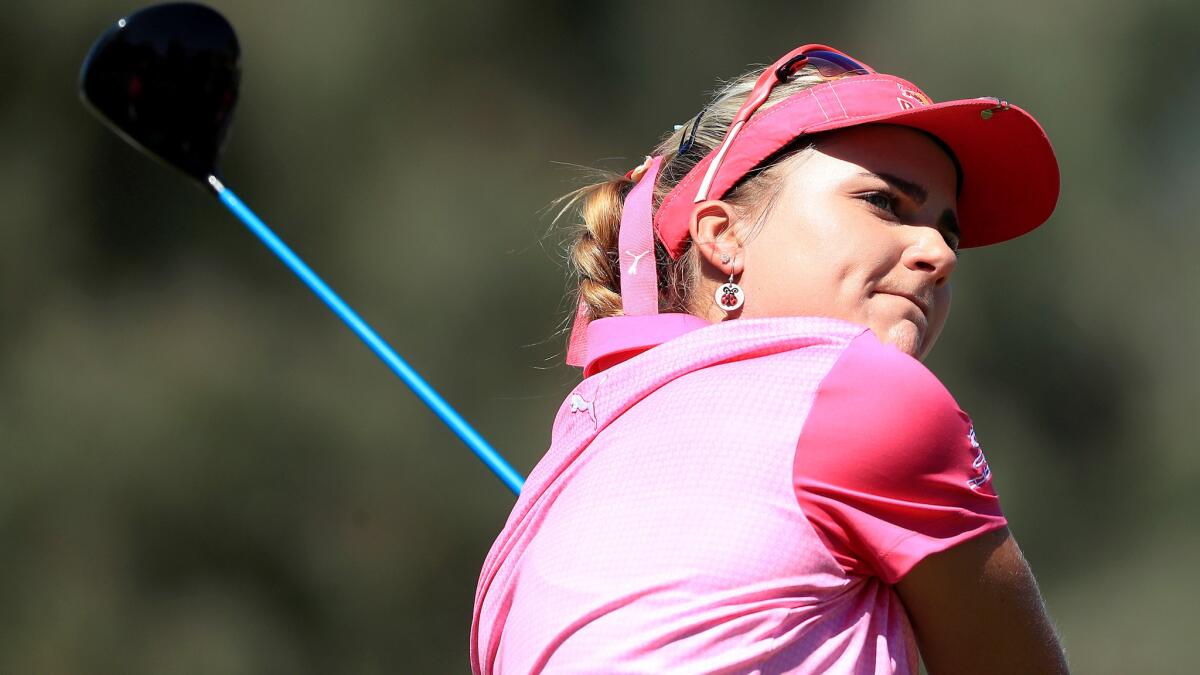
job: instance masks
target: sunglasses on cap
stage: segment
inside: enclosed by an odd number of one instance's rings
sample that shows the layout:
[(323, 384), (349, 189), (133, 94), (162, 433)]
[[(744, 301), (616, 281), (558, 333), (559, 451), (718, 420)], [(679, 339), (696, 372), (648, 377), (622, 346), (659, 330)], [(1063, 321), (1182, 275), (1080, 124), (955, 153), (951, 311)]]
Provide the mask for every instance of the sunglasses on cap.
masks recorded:
[(803, 67), (812, 67), (824, 78), (831, 79), (855, 75), (866, 75), (876, 73), (874, 69), (838, 51), (824, 45), (805, 45), (782, 57), (775, 66), (765, 69), (756, 82), (745, 102), (737, 112), (726, 136), (709, 166), (695, 197), (697, 203), (708, 198), (713, 178), (716, 174), (726, 153), (741, 129), (750, 118), (767, 100), (775, 87), (790, 80)]
[[(747, 120), (769, 96), (771, 90), (776, 84), (785, 83), (804, 67), (813, 67), (823, 78), (830, 79), (854, 75), (875, 73), (873, 69), (838, 51), (819, 45), (809, 45), (796, 50), (802, 52), (790, 57), (783, 63), (774, 68), (775, 77), (773, 81), (769, 80), (765, 93), (750, 109), (746, 109), (754, 97), (749, 97), (738, 117)], [(706, 105), (695, 118), (688, 133), (681, 140), (677, 155), (685, 154), (694, 144), (700, 121), (708, 110)]]

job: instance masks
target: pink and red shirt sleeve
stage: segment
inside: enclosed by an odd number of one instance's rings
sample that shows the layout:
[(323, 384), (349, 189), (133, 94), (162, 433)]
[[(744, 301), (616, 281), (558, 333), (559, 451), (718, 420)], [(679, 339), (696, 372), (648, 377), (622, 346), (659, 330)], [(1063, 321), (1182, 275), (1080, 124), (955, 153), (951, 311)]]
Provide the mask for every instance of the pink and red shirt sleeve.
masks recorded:
[(850, 574), (875, 576), (895, 584), (924, 558), (991, 530), (1006, 526), (984, 454), (976, 441), (971, 421), (932, 373), (915, 360), (865, 332), (852, 341), (822, 381), (796, 447), (792, 479), (798, 503), (836, 561)]

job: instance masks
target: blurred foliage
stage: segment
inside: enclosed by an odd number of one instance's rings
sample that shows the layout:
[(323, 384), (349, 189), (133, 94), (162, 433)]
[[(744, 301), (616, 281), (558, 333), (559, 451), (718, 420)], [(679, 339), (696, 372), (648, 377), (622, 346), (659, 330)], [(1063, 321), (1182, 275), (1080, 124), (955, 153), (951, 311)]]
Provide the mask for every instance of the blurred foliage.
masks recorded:
[[(954, 317), (931, 364), (977, 422), (1012, 523), (1040, 579), (1078, 673), (1190, 673), (1200, 561), (1200, 456), (1196, 443), (1199, 237), (1189, 201), (1199, 184), (1200, 4), (1178, 0), (995, 3), (771, 1), (734, 6), (709, 2), (247, 2), (214, 2), (237, 27), (243, 45), (243, 93), (223, 166), (227, 181), (521, 470), (526, 473), (546, 446), (552, 415), (577, 374), (561, 365), (564, 281), (545, 206), (579, 181), (572, 164), (627, 169), (666, 131), (695, 112), (716, 83), (805, 41), (825, 41), (920, 84), (937, 99), (997, 94), (1037, 114), (1057, 147), (1063, 171), (1062, 202), (1048, 226), (1018, 241), (962, 255)], [(476, 572), (513, 498), (316, 300), (207, 195), (126, 147), (83, 111), (76, 94), (79, 64), (95, 36), (137, 5), (99, 0), (13, 0), (0, 42), (0, 197), (6, 205), (0, 250), (0, 673), (464, 672)]]

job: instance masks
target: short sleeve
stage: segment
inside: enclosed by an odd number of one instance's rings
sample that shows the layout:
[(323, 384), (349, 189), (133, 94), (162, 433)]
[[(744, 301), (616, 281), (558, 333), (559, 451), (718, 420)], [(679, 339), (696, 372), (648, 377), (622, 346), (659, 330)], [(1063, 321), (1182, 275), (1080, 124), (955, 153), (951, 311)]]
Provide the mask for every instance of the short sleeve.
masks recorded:
[(849, 573), (876, 576), (893, 584), (927, 556), (1007, 524), (992, 486), (990, 469), (975, 436), (971, 421), (936, 377), (916, 360), (865, 332), (851, 342), (820, 385), (797, 445), (792, 478), (796, 497), (807, 518), (839, 564)]

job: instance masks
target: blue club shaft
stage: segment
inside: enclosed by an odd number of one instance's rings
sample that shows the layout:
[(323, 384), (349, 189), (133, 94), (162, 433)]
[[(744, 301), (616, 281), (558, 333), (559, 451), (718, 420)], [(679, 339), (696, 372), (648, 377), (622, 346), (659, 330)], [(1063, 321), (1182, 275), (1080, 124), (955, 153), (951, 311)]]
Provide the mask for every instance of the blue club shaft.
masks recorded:
[(222, 203), (236, 216), (317, 295), (341, 318), (418, 397), (454, 431), (465, 444), (516, 494), (520, 493), (524, 480), (490, 444), (481, 436), (413, 369), (321, 279), (230, 190), (214, 177), (209, 176), (208, 183)]

